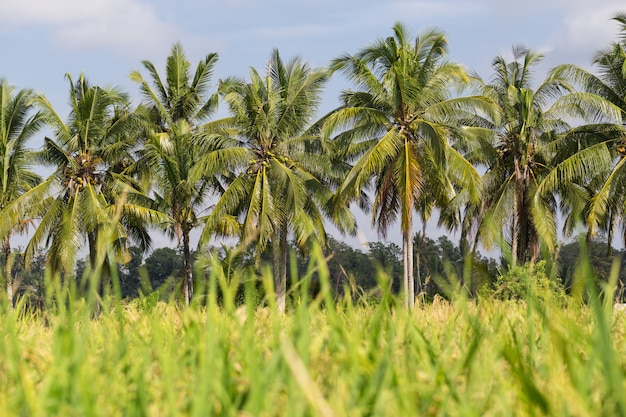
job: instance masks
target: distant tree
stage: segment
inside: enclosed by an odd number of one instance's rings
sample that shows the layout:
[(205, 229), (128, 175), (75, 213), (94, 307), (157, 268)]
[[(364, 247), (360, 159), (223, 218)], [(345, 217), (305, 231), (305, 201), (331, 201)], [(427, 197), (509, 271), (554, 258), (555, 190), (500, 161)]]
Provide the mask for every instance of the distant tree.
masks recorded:
[(581, 242), (572, 242), (565, 245), (559, 250), (559, 255), (557, 260), (559, 275), (566, 290), (571, 293), (585, 293), (584, 287), (585, 283), (577, 275), (582, 262), (590, 262), (591, 268), (594, 274), (594, 279), (599, 291), (602, 291), (601, 284), (608, 282), (614, 262), (618, 262), (620, 266), (618, 285), (616, 292), (616, 296), (620, 299), (624, 299), (626, 295), (626, 265), (624, 257), (624, 251), (615, 249), (607, 250), (607, 241), (600, 238), (595, 238), (591, 240), (585, 240), (586, 250), (589, 259), (582, 258), (581, 246)]
[(143, 255), (144, 251), (140, 248), (132, 245), (129, 249), (129, 259), (126, 263), (118, 265), (119, 273), (121, 296), (125, 298), (131, 298), (137, 296), (142, 285), (141, 266), (143, 263)]
[(183, 269), (184, 257), (179, 251), (171, 248), (164, 247), (155, 249), (145, 260), (144, 264), (148, 274), (152, 288), (157, 289), (167, 282), (168, 278), (175, 277)]
[(461, 247), (453, 242), (445, 234), (434, 240), (424, 236), (419, 233), (414, 236), (416, 252), (422, 258), (419, 264), (420, 270), (415, 272), (423, 279), (421, 291), (428, 297), (432, 297), (436, 295), (449, 296), (451, 291), (457, 290), (459, 286), (472, 295), (477, 295), (483, 286), (491, 284), (499, 274), (497, 262), (493, 259), (481, 256), (478, 252), (464, 255)]
[(15, 261), (13, 264), (12, 273), (14, 278), (14, 285), (16, 289), (15, 294), (16, 297), (22, 297), (26, 298), (26, 304), (28, 308), (40, 309), (44, 308), (46, 294), (45, 287), (45, 268), (47, 257), (45, 252), (38, 251), (31, 259), (30, 263), (27, 268), (24, 262), (24, 257), (22, 252), (15, 252)]
[(340, 294), (345, 284), (353, 291), (359, 288), (366, 289), (375, 288), (378, 284), (376, 277), (376, 272), (368, 255), (344, 242), (341, 242), (329, 236), (327, 244), (327, 252), (330, 257), (328, 264), (331, 280), (336, 292)]
[(397, 244), (390, 242), (386, 244), (382, 242), (368, 242), (368, 254), (372, 268), (370, 273), (372, 276), (377, 274), (376, 268), (380, 268), (388, 273), (391, 279), (391, 287), (393, 291), (397, 293), (402, 290), (402, 281), (399, 280), (400, 274), (402, 270), (402, 262), (400, 257), (402, 253), (402, 249)]
[(75, 264), (74, 275), (72, 276), (76, 281), (78, 285), (78, 289), (83, 293), (88, 289), (87, 282), (85, 282), (87, 277), (85, 274), (90, 268), (89, 259), (82, 258), (77, 260)]

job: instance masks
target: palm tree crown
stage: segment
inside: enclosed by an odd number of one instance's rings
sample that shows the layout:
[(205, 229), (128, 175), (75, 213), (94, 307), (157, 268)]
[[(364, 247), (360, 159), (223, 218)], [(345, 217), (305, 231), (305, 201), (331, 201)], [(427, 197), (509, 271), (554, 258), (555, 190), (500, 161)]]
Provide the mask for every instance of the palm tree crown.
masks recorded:
[(341, 228), (347, 230), (353, 227), (354, 219), (347, 209), (340, 210), (332, 204), (332, 187), (337, 181), (335, 165), (323, 152), (316, 125), (312, 124), (320, 99), (322, 88), (329, 76), (329, 71), (311, 68), (297, 58), (285, 64), (276, 50), (269, 61), (267, 76), (261, 76), (253, 67), (250, 71), (250, 81), (232, 78), (222, 81), (219, 89), (233, 116), (223, 122), (222, 135), (239, 144), (242, 171), (228, 187), (207, 220), (203, 240), (209, 231), (219, 231), (223, 234), (238, 234), (244, 244), (254, 243), (258, 254), (271, 244), (273, 249), (276, 286), (279, 310), (284, 310), (286, 277), (287, 236), (291, 233), (300, 246), (304, 247), (312, 241), (325, 242), (324, 216), (335, 219)]
[(544, 57), (538, 53), (519, 46), (513, 48), (513, 60), (509, 62), (502, 56), (496, 57), (492, 64), (494, 74), (489, 84), (481, 83), (481, 92), (496, 103), (502, 116), (500, 120), (491, 125), (492, 134), (489, 144), (481, 146), (482, 154), (474, 162), (486, 165), (487, 171), (483, 177), (482, 214), (476, 217), (478, 227), (476, 242), (480, 239), (485, 247), (489, 247), (502, 236), (503, 249), (509, 253), (513, 264), (536, 260), (539, 256), (542, 242), (546, 250), (553, 251), (556, 246), (556, 215), (559, 203), (566, 218), (565, 231), (571, 230), (579, 217), (574, 208), (582, 205), (580, 198), (590, 174), (608, 164), (605, 152), (589, 146), (601, 132), (608, 132), (612, 128), (604, 124), (570, 126), (569, 122), (601, 120), (616, 116), (615, 110), (598, 96), (575, 91), (562, 70), (552, 71), (537, 87), (533, 88), (533, 70)]
[(90, 261), (95, 263), (96, 245), (99, 231), (104, 227), (115, 230), (110, 239), (120, 250), (124, 248), (127, 239), (135, 238), (144, 246), (149, 246), (150, 238), (146, 231), (135, 219), (135, 209), (129, 205), (117, 224), (111, 224), (119, 197), (115, 174), (132, 162), (132, 150), (137, 146), (135, 117), (128, 108), (127, 96), (116, 88), (104, 88), (90, 85), (82, 73), (75, 84), (71, 76), (67, 75), (70, 86), (70, 112), (67, 123), (59, 116), (50, 102), (43, 96), (38, 97), (37, 102), (41, 107), (47, 123), (54, 131), (55, 139), (45, 138), (44, 149), (41, 158), (47, 164), (56, 168), (55, 172), (30, 195), (28, 199), (35, 199), (39, 196), (48, 195), (32, 207), (42, 216), (40, 222), (27, 248), (27, 252), (32, 252), (45, 242), (49, 245), (49, 261), (53, 271), (71, 271), (85, 235), (89, 244)]
[[(626, 178), (626, 129), (623, 122), (626, 111), (626, 75), (624, 71), (626, 59), (626, 13), (617, 13), (613, 18), (620, 26), (619, 41), (611, 43), (608, 47), (596, 52), (593, 62), (597, 70), (593, 73), (574, 65), (569, 64), (561, 65), (555, 69), (557, 73), (582, 87), (583, 91), (596, 96), (598, 101), (604, 104), (605, 109), (600, 117), (595, 118), (599, 126), (594, 126), (587, 143), (582, 144), (584, 148), (588, 148), (587, 153), (594, 156), (578, 162), (578, 166), (586, 162), (588, 166), (587, 189), (588, 193), (586, 206), (578, 211), (583, 211), (582, 220), (587, 224), (590, 237), (598, 230), (607, 231), (610, 249), (615, 225), (620, 219), (624, 221), (624, 211), (626, 204), (624, 185)], [(626, 238), (626, 227), (622, 233)]]
[(154, 194), (154, 208), (168, 215), (168, 232), (182, 244), (184, 254), (183, 273), (183, 295), (188, 304), (193, 290), (190, 245), (190, 231), (198, 225), (199, 210), (203, 209), (207, 195), (219, 185), (211, 174), (222, 169), (206, 161), (215, 145), (208, 135), (204, 134), (206, 128), (202, 123), (208, 119), (216, 109), (218, 96), (208, 91), (214, 66), (217, 60), (217, 54), (210, 54), (201, 60), (192, 75), (191, 66), (180, 44), (175, 43), (166, 62), (165, 79), (161, 78), (154, 65), (148, 61), (142, 62), (151, 79), (152, 87), (137, 70), (131, 73), (131, 79), (139, 83), (148, 112), (146, 128), (146, 141), (139, 161), (133, 170), (138, 173), (143, 173)]
[(477, 107), (485, 107), (485, 103), (477, 97), (452, 98), (450, 88), (469, 79), (461, 66), (446, 60), (447, 40), (439, 31), (427, 31), (412, 39), (402, 24), (395, 24), (393, 37), (380, 40), (356, 54), (343, 56), (333, 61), (333, 68), (344, 72), (359, 88), (354, 91), (346, 91), (342, 95), (345, 106), (328, 119), (326, 130), (332, 131), (341, 126), (349, 127), (333, 140), (342, 147), (346, 157), (356, 161), (340, 189), (358, 199), (362, 188), (374, 177), (375, 196), (372, 221), (384, 235), (400, 213), (403, 238), (405, 292), (407, 305), (413, 305), (413, 264), (412, 233), (413, 211), (418, 207), (422, 208), (422, 216), (427, 217), (433, 204), (443, 205), (453, 191), (451, 180), (454, 177), (465, 182), (472, 195), (476, 194), (478, 176), (473, 168), (450, 144), (449, 139), (457, 133), (458, 121)]

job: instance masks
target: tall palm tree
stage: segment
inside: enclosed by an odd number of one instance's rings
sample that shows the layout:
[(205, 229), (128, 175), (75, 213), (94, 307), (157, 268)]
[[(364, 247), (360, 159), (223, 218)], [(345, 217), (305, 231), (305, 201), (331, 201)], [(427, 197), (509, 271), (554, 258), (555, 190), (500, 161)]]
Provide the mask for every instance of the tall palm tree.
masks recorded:
[(53, 271), (71, 271), (77, 254), (86, 238), (91, 265), (95, 266), (99, 240), (104, 229), (112, 233), (105, 245), (116, 247), (118, 259), (124, 256), (125, 244), (128, 239), (135, 240), (144, 249), (151, 244), (144, 220), (153, 216), (148, 210), (129, 202), (124, 202), (120, 221), (113, 223), (121, 198), (116, 177), (122, 167), (130, 165), (133, 159), (132, 152), (137, 146), (139, 122), (130, 110), (127, 96), (117, 88), (91, 86), (82, 73), (76, 82), (67, 74), (70, 90), (70, 112), (66, 123), (46, 98), (40, 95), (37, 101), (49, 126), (53, 129), (55, 138), (45, 138), (42, 161), (56, 168), (55, 172), (35, 192), (33, 197), (44, 191), (48, 196), (32, 207), (41, 215), (39, 224), (27, 248), (27, 252), (32, 252), (45, 242), (49, 245), (49, 265)]
[[(616, 112), (597, 96), (576, 92), (560, 71), (553, 71), (533, 90), (533, 71), (544, 55), (516, 45), (513, 49), (513, 60), (509, 62), (504, 56), (496, 57), (492, 64), (494, 75), (489, 83), (480, 82), (482, 93), (498, 105), (503, 118), (491, 126), (493, 133), (489, 146), (480, 146), (480, 161), (487, 166), (483, 181), (483, 193), (480, 206), (467, 211), (477, 216), (478, 228), (475, 243), (480, 239), (484, 246), (489, 247), (498, 239), (507, 246), (502, 248), (510, 254), (512, 265), (536, 260), (539, 256), (542, 242), (547, 250), (553, 251), (556, 245), (558, 201), (566, 215), (567, 209), (581, 204), (580, 196), (584, 191), (584, 180), (591, 170), (606, 164), (606, 156), (602, 153), (589, 154), (594, 150), (586, 145), (603, 125), (582, 125), (572, 128), (568, 122), (574, 120), (599, 120)], [(570, 209), (565, 228), (571, 230), (576, 221), (576, 214)]]
[(198, 63), (192, 75), (191, 66), (180, 43), (175, 43), (166, 61), (165, 78), (161, 78), (154, 65), (148, 61), (142, 62), (151, 79), (152, 87), (137, 70), (131, 73), (131, 79), (139, 83), (149, 114), (145, 144), (139, 161), (135, 169), (145, 173), (152, 186), (155, 208), (168, 216), (167, 229), (171, 237), (177, 239), (183, 250), (182, 289), (184, 300), (188, 305), (193, 294), (192, 265), (190, 235), (192, 230), (199, 225), (200, 212), (205, 209), (205, 201), (212, 192), (221, 190), (216, 177), (229, 162), (229, 157), (220, 153), (219, 143), (206, 134), (208, 130), (206, 120), (216, 111), (219, 95), (209, 93), (210, 81), (218, 56), (214, 53), (208, 55)]
[[(623, 186), (626, 182), (626, 127), (623, 122), (626, 110), (626, 13), (618, 13), (612, 18), (619, 24), (620, 30), (617, 41), (611, 43), (608, 47), (598, 51), (592, 62), (598, 71), (590, 72), (577, 66), (569, 64), (559, 66), (554, 70), (560, 75), (581, 86), (584, 91), (595, 95), (612, 107), (611, 117), (603, 117), (605, 123), (596, 128), (593, 137), (588, 146), (595, 150), (595, 155), (602, 155), (605, 164), (593, 167), (594, 175), (589, 180), (588, 190), (590, 194), (583, 218), (589, 228), (589, 236), (593, 236), (597, 230), (605, 230), (608, 236), (610, 252), (615, 225), (625, 220), (626, 198), (626, 190)], [(626, 226), (623, 226), (623, 238), (626, 239)]]
[(340, 189), (342, 194), (358, 199), (363, 188), (374, 178), (374, 198), (372, 222), (384, 236), (399, 214), (401, 219), (404, 273), (403, 284), (407, 309), (414, 307), (413, 212), (420, 208), (424, 220), (428, 219), (432, 205), (444, 205), (454, 191), (453, 179), (463, 182), (470, 194), (476, 198), (479, 177), (475, 170), (450, 144), (449, 139), (460, 132), (458, 128), (460, 120), (469, 117), (473, 111), (489, 112), (489, 104), (479, 97), (452, 97), (450, 88), (468, 81), (469, 77), (461, 66), (446, 60), (447, 42), (445, 35), (434, 30), (421, 33), (413, 39), (402, 24), (398, 23), (393, 27), (394, 36), (379, 40), (354, 55), (345, 55), (333, 61), (333, 69), (343, 71), (357, 86), (356, 90), (341, 93), (345, 105), (328, 119), (325, 129), (330, 132), (343, 127), (348, 127), (333, 140), (343, 145), (345, 157), (355, 162)]
[(26, 260), (41, 246), (48, 246), (48, 268), (54, 273), (73, 272), (76, 257), (86, 241), (92, 268), (100, 261), (105, 276), (108, 264), (104, 261), (124, 260), (127, 240), (144, 247), (150, 246), (150, 239), (145, 225), (155, 217), (155, 213), (133, 202), (132, 196), (127, 200), (125, 188), (118, 183), (117, 174), (122, 167), (130, 164), (137, 137), (134, 133), (139, 126), (133, 113), (129, 111), (126, 96), (115, 88), (103, 88), (90, 85), (82, 74), (76, 82), (67, 74), (70, 90), (70, 113), (66, 123), (58, 114), (50, 102), (43, 96), (38, 96), (35, 101), (41, 108), (41, 115), (54, 132), (55, 139), (46, 137), (41, 157), (42, 162), (53, 166), (55, 170), (45, 181), (23, 194), (5, 209), (0, 223), (0, 231), (6, 230), (8, 224), (13, 223), (25, 213), (38, 219), (38, 225), (26, 248)]
[(210, 232), (216, 232), (226, 235), (238, 235), (244, 245), (254, 244), (258, 254), (270, 246), (273, 254), (275, 287), (278, 309), (284, 312), (286, 299), (287, 240), (290, 234), (301, 248), (315, 241), (324, 244), (326, 238), (324, 218), (330, 218), (343, 230), (353, 230), (354, 218), (347, 208), (333, 206), (333, 187), (336, 183), (341, 164), (336, 164), (323, 150), (317, 127), (313, 120), (320, 101), (321, 91), (330, 74), (328, 70), (311, 68), (297, 58), (287, 63), (283, 62), (278, 51), (274, 50), (268, 63), (266, 76), (262, 76), (253, 67), (250, 71), (250, 81), (230, 77), (220, 83), (219, 91), (233, 115), (222, 123), (223, 137), (237, 142), (242, 153), (240, 157), (241, 172), (229, 185), (209, 216), (201, 239), (206, 242)]
[[(20, 196), (40, 183), (41, 178), (31, 170), (35, 162), (34, 153), (26, 147), (27, 142), (38, 132), (43, 123), (41, 113), (33, 113), (33, 103), (34, 93), (26, 89), (18, 91), (3, 78), (0, 82), (0, 212)], [(24, 227), (29, 223), (23, 218), (16, 223), (10, 224), (11, 228), (2, 236), (2, 250), (4, 261), (7, 297), (10, 305), (13, 300), (13, 282), (11, 274), (11, 237), (13, 233), (23, 231)]]

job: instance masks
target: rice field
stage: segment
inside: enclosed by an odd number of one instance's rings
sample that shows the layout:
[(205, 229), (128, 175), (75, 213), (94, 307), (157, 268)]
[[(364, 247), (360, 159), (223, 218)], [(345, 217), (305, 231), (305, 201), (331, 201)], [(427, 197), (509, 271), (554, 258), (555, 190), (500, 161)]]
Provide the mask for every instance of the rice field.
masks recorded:
[(625, 415), (624, 376), (626, 352), (626, 314), (593, 299), (587, 304), (571, 301), (566, 305), (530, 296), (526, 301), (498, 301), (488, 298), (471, 300), (459, 295), (452, 301), (437, 299), (408, 313), (400, 300), (387, 293), (374, 300), (332, 299), (326, 286), (316, 298), (308, 299), (304, 291), (295, 295), (286, 315), (277, 314), (269, 296), (266, 305), (238, 304), (225, 284), (220, 298), (213, 287), (203, 302), (186, 307), (148, 297), (129, 302), (66, 298), (58, 294), (45, 311), (34, 313), (19, 305), (14, 310), (4, 309), (0, 325), (0, 416), (455, 416), (532, 416), (536, 415), (577, 416)]

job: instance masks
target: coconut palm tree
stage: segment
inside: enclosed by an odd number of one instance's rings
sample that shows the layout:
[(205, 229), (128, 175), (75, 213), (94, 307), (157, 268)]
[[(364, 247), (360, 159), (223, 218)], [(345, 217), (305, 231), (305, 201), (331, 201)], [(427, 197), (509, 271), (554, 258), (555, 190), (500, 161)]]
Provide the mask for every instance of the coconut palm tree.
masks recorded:
[[(33, 111), (33, 102), (34, 94), (31, 90), (25, 89), (18, 91), (3, 78), (0, 82), (0, 212), (23, 194), (40, 183), (41, 178), (31, 170), (35, 162), (34, 153), (26, 147), (27, 142), (38, 132), (43, 123), (41, 113)], [(17, 223), (10, 224), (10, 228), (2, 237), (2, 250), (4, 261), (7, 297), (10, 305), (13, 300), (13, 282), (11, 274), (11, 236), (16, 232), (21, 233), (29, 222), (24, 218), (17, 219)]]
[[(601, 156), (602, 165), (597, 164), (591, 168), (594, 175), (588, 179), (588, 197), (582, 220), (587, 224), (590, 238), (599, 230), (606, 231), (609, 242), (608, 247), (610, 252), (615, 226), (620, 222), (624, 223), (626, 204), (626, 191), (624, 187), (626, 180), (626, 131), (623, 121), (626, 113), (626, 47), (626, 13), (617, 13), (613, 18), (620, 26), (618, 41), (611, 43), (608, 47), (598, 51), (592, 61), (597, 70), (592, 72), (571, 64), (562, 65), (556, 68), (555, 72), (577, 84), (586, 92), (596, 95), (611, 107), (612, 112), (606, 112), (599, 122), (605, 122), (598, 126), (587, 146), (595, 150), (596, 160)], [(623, 226), (623, 238), (626, 238), (626, 227)]]
[[(48, 268), (54, 273), (73, 272), (76, 257), (86, 241), (92, 268), (99, 262), (105, 271), (108, 265), (104, 259), (121, 261), (125, 256), (126, 242), (130, 241), (145, 248), (151, 244), (145, 224), (157, 216), (154, 212), (134, 203), (116, 177), (121, 169), (132, 162), (132, 150), (136, 147), (139, 124), (133, 112), (129, 111), (127, 97), (116, 88), (104, 88), (90, 85), (82, 73), (76, 82), (67, 74), (70, 90), (70, 112), (66, 123), (46, 98), (40, 95), (36, 99), (43, 118), (54, 132), (54, 139), (46, 137), (40, 158), (42, 162), (55, 168), (54, 172), (43, 182), (22, 195), (4, 210), (4, 215), (0, 223), (0, 230), (6, 230), (8, 222), (13, 222), (25, 213), (38, 219), (38, 224), (26, 248), (26, 260), (41, 246), (48, 246)], [(106, 256), (98, 258), (99, 253)]]
[(283, 62), (278, 51), (274, 50), (268, 63), (266, 76), (262, 76), (253, 67), (250, 71), (250, 81), (230, 77), (220, 83), (219, 91), (230, 110), (232, 116), (223, 122), (222, 136), (238, 143), (243, 152), (240, 158), (241, 172), (227, 188), (207, 220), (201, 241), (206, 242), (210, 233), (214, 231), (224, 235), (238, 235), (244, 245), (254, 244), (258, 255), (270, 246), (273, 254), (275, 289), (279, 311), (285, 311), (288, 238), (291, 234), (299, 246), (304, 248), (313, 242), (324, 244), (326, 240), (324, 218), (330, 218), (343, 230), (353, 230), (354, 218), (347, 207), (333, 207), (333, 185), (337, 183), (340, 165), (324, 153), (314, 118), (321, 96), (322, 89), (330, 74), (328, 70), (311, 68), (297, 58), (287, 63)]
[(229, 156), (223, 143), (209, 135), (211, 124), (206, 122), (216, 109), (218, 102), (218, 93), (209, 94), (209, 89), (212, 73), (218, 57), (214, 52), (199, 61), (192, 75), (191, 66), (180, 43), (175, 43), (166, 61), (165, 78), (161, 78), (154, 65), (148, 61), (143, 61), (143, 65), (150, 76), (152, 85), (137, 71), (131, 72), (131, 79), (139, 84), (149, 113), (146, 129), (146, 141), (140, 159), (134, 168), (134, 172), (143, 172), (147, 181), (152, 184), (154, 208), (168, 216), (167, 230), (171, 238), (176, 238), (183, 251), (182, 288), (184, 300), (188, 305), (193, 294), (192, 265), (190, 234), (200, 223), (200, 212), (206, 208), (206, 199), (212, 193), (221, 191), (221, 186), (217, 178), (235, 158)]
[(590, 173), (607, 165), (606, 153), (598, 148), (589, 147), (601, 131), (609, 134), (611, 127), (605, 124), (581, 124), (573, 128), (568, 122), (598, 120), (615, 117), (615, 109), (599, 97), (591, 94), (576, 92), (562, 71), (553, 71), (537, 87), (533, 89), (533, 71), (544, 55), (516, 45), (513, 49), (513, 60), (509, 61), (503, 56), (496, 57), (492, 64), (494, 72), (491, 82), (485, 83), (478, 79), (483, 94), (498, 105), (503, 118), (491, 126), (490, 144), (478, 146), (480, 158), (469, 158), (487, 167), (483, 179), (481, 204), (468, 208), (467, 213), (473, 215), (477, 230), (474, 243), (479, 241), (488, 248), (498, 240), (503, 250), (509, 254), (513, 265), (536, 260), (542, 247), (551, 252), (555, 249), (557, 237), (556, 218), (559, 205), (566, 218), (565, 233), (572, 231), (579, 217), (574, 207), (584, 206), (584, 195)]
[(475, 170), (450, 144), (450, 139), (461, 132), (458, 127), (463, 118), (470, 120), (473, 112), (489, 112), (489, 104), (480, 97), (451, 97), (451, 87), (467, 82), (469, 78), (462, 66), (446, 60), (447, 42), (445, 35), (435, 30), (423, 32), (413, 39), (402, 24), (398, 23), (393, 28), (394, 36), (379, 40), (354, 55), (345, 55), (333, 61), (332, 68), (344, 72), (356, 85), (358, 89), (342, 92), (343, 107), (330, 116), (325, 126), (327, 134), (341, 128), (347, 128), (333, 139), (333, 143), (343, 149), (343, 155), (355, 163), (340, 188), (340, 193), (352, 199), (359, 199), (363, 188), (373, 179), (375, 197), (372, 212), (372, 222), (384, 236), (399, 214), (402, 237), (404, 272), (403, 284), (407, 309), (414, 306), (413, 226), (413, 212), (420, 208), (424, 222), (428, 218), (433, 205), (443, 206), (454, 192), (454, 180), (462, 182), (470, 195), (476, 197), (479, 177)]
[[(41, 107), (47, 123), (54, 130), (55, 139), (45, 138), (42, 161), (57, 169), (42, 185), (48, 185), (49, 196), (37, 207), (42, 216), (27, 249), (33, 251), (45, 241), (49, 246), (49, 263), (53, 271), (71, 271), (76, 255), (86, 237), (91, 265), (95, 267), (98, 240), (103, 228), (113, 232), (109, 241), (105, 242), (105, 247), (116, 246), (118, 259), (123, 257), (126, 242), (129, 238), (145, 249), (150, 245), (151, 239), (147, 232), (145, 221), (155, 214), (131, 201), (123, 201), (123, 213), (121, 217), (113, 215), (119, 210), (121, 194), (116, 175), (133, 161), (132, 151), (136, 148), (140, 124), (130, 110), (127, 96), (117, 88), (91, 86), (82, 73), (75, 84), (71, 76), (67, 75), (70, 86), (70, 114), (66, 123), (58, 114), (50, 102), (41, 95), (37, 101)], [(114, 218), (120, 222), (111, 223)]]

